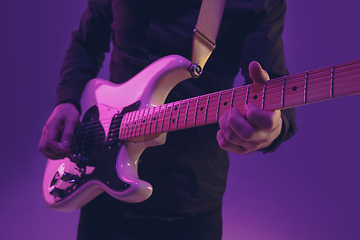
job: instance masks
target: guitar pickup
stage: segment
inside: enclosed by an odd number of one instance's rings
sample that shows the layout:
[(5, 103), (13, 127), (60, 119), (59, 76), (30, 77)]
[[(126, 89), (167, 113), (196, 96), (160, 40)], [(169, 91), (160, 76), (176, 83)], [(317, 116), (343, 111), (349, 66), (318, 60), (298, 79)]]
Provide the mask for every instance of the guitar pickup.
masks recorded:
[(89, 159), (87, 157), (83, 156), (80, 154), (72, 154), (74, 155), (70, 156), (70, 161), (75, 163), (79, 168), (84, 168), (89, 165)]
[(65, 172), (64, 172), (60, 179), (63, 181), (70, 183), (78, 182), (77, 181), (81, 178), (77, 175), (72, 174)]

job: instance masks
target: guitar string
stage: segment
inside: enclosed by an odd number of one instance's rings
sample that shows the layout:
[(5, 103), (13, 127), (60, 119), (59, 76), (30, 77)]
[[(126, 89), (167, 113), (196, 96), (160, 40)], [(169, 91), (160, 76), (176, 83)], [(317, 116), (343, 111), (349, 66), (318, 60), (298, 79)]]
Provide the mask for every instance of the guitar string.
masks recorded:
[[(279, 93), (274, 93), (268, 92), (266, 96), (266, 101), (264, 101), (268, 104), (272, 104), (272, 99), (277, 99), (274, 101), (275, 105), (278, 101)], [(324, 91), (330, 89), (330, 85), (328, 84), (323, 84), (326, 85), (320, 88), (316, 86), (315, 90), (312, 90), (314, 94), (314, 96), (319, 95), (323, 95)], [(349, 83), (352, 86), (344, 86), (346, 82), (341, 82), (342, 85), (338, 86), (335, 90), (335, 91), (339, 92), (344, 89), (346, 90), (350, 87), (352, 88), (356, 88), (357, 84), (353, 85), (350, 79)], [(79, 131), (81, 134), (81, 130), (85, 130), (86, 132), (86, 128), (91, 128), (93, 123), (95, 126), (99, 124), (99, 120), (98, 120), (94, 122), (92, 122), (84, 123), (82, 127), (80, 127)], [(214, 99), (209, 102), (210, 107), (214, 107), (217, 109), (218, 107), (217, 100)], [(140, 121), (147, 120), (146, 118), (152, 118), (149, 116), (154, 116), (154, 114), (148, 114), (144, 116), (146, 117), (138, 118), (137, 117), (136, 121)], [(113, 117), (112, 118), (102, 119), (102, 124), (108, 124), (112, 121)], [(152, 112), (158, 115), (159, 107), (154, 107)], [(319, 82), (309, 82), (308, 89), (311, 89), (311, 86), (315, 85)], [(161, 115), (164, 115), (165, 110), (164, 108), (162, 112), (161, 110)], [(303, 93), (301, 92), (298, 91), (298, 95)], [(287, 97), (290, 94), (296, 94), (294, 93), (288, 93)], [(145, 111), (143, 110), (137, 110), (143, 112)], [(169, 107), (166, 103), (165, 106)], [(356, 74), (360, 74), (360, 72)], [(123, 119), (125, 116), (124, 114)], [(222, 98), (225, 99), (225, 97)], [(236, 102), (235, 105), (237, 105)], [(122, 127), (124, 127), (123, 124)], [(215, 104), (212, 103), (217, 103)]]
[[(137, 125), (137, 126), (125, 129), (122, 130), (128, 133), (127, 135), (131, 135), (129, 137), (125, 137), (119, 140), (124, 140), (136, 137), (138, 137), (140, 132), (141, 134), (142, 132), (141, 136), (145, 134), (143, 133), (146, 133), (146, 129), (144, 130), (142, 130), (142, 126)], [(96, 141), (99, 140), (98, 142), (103, 142), (105, 140), (101, 133), (98, 132), (96, 133), (97, 132), (90, 134), (87, 135), (88, 140), (90, 137), (92, 141)], [(150, 133), (149, 131), (146, 135), (156, 134), (160, 134), (164, 132), (158, 131), (157, 132), (155, 128), (155, 132)], [(171, 128), (170, 131), (163, 131), (166, 132), (174, 131), (177, 129), (175, 128)], [(122, 128), (115, 128), (114, 131), (120, 130)], [(118, 135), (120, 136), (124, 133), (120, 131)], [(154, 123), (148, 123), (153, 125), (156, 123), (152, 122)], [(100, 129), (103, 130), (103, 128)], [(97, 142), (93, 142), (96, 143), (98, 143)]]
[[(162, 115), (161, 119), (158, 119), (154, 121), (146, 121), (143, 123), (126, 126), (122, 125), (121, 124), (119, 128), (114, 128), (109, 131), (116, 131), (122, 129), (127, 132), (131, 131), (132, 133), (134, 127), (136, 128), (140, 127), (141, 130), (142, 126), (147, 127), (145, 126), (151, 124), (153, 125), (157, 123), (162, 122), (164, 118), (167, 120), (166, 113), (165, 115), (161, 114)], [(79, 134), (83, 133), (85, 130), (85, 133), (87, 131), (83, 128), (92, 128), (87, 130), (88, 135), (86, 136), (91, 136), (92, 133), (97, 131), (101, 129), (102, 130), (103, 128), (99, 121), (94, 122), (91, 127), (90, 125), (87, 126), (83, 126), (82, 130), (84, 130), (84, 131), (83, 131), (79, 130)], [(342, 91), (340, 90), (346, 90), (353, 89), (354, 87), (354, 83), (349, 86), (339, 88), (335, 91), (340, 92)], [(266, 105), (278, 105), (280, 101), (269, 101), (270, 97), (267, 102), (266, 100)], [(321, 90), (316, 90), (314, 96), (319, 95), (324, 95), (323, 89), (319, 89)], [(302, 103), (302, 93), (300, 93), (299, 100), (297, 100), (301, 105)], [(108, 124), (111, 122), (106, 122), (102, 121), (102, 125)], [(329, 99), (331, 98), (327, 95), (326, 95), (322, 98)], [(150, 119), (154, 114), (146, 116)], [(325, 88), (326, 91), (330, 89), (327, 85)], [(356, 87), (360, 86), (360, 84), (355, 84)], [(143, 117), (142, 119), (138, 119), (138, 121), (143, 120), (145, 119)], [(115, 121), (119, 121), (122, 119), (118, 119)], [(182, 121), (184, 119), (178, 118)], [(168, 120), (167, 122), (165, 123), (169, 124)], [(117, 124), (112, 124), (115, 125), (120, 123), (115, 123)], [(157, 131), (158, 132), (154, 132), (154, 134), (159, 132)], [(179, 114), (178, 112), (176, 116)], [(157, 114), (157, 112), (154, 113)], [(296, 101), (296, 97), (295, 100)]]
[[(277, 90), (273, 86), (272, 88), (269, 86), (266, 97), (267, 102), (274, 97), (278, 97), (280, 88), (280, 81), (279, 83), (279, 89)], [(309, 79), (309, 83), (308, 87), (310, 88), (313, 84), (314, 86), (318, 83), (323, 84), (330, 87), (331, 86), (327, 84), (327, 82), (322, 81), (320, 77), (316, 79)], [(302, 85), (303, 81), (302, 76), (301, 79), (293, 79), (296, 80), (290, 83), (296, 85), (296, 82), (299, 82), (300, 86)], [(213, 102), (217, 101), (216, 97), (213, 101), (212, 98), (209, 102), (209, 105)], [(154, 112), (157, 113), (159, 107), (154, 107)], [(340, 77), (347, 77), (345, 76), (339, 76), (338, 75), (337, 80), (341, 80)], [(215, 92), (217, 93), (212, 94), (217, 97), (217, 94), (220, 94), (220, 92)], [(171, 104), (176, 105), (180, 103), (180, 101)], [(137, 110), (142, 112), (140, 114), (144, 113), (146, 109), (144, 110)], [(164, 104), (168, 107), (165, 108), (171, 107), (170, 104)], [(355, 73), (352, 75), (346, 75), (348, 76), (352, 76), (357, 74), (359, 73)], [(235, 92), (238, 90), (245, 90), (243, 89), (236, 89), (235, 87)], [(206, 98), (207, 95), (203, 95), (205, 96), (201, 96), (201, 97)], [(275, 90), (276, 91), (274, 94), (271, 92)], [(324, 73), (324, 78), (327, 77), (327, 73), (326, 76)], [(102, 119), (105, 120), (110, 120), (110, 118), (108, 119)], [(140, 120), (145, 119), (140, 117)], [(226, 93), (226, 91), (224, 91), (224, 96)], [(149, 115), (150, 114), (146, 114), (145, 117)], [(324, 89), (320, 89), (321, 92)], [(232, 90), (228, 90), (230, 94), (230, 92)], [(88, 126), (83, 126), (85, 127), (89, 127), (90, 125)], [(106, 122), (104, 123), (108, 123), (110, 122)], [(339, 88), (335, 89), (338, 90)], [(190, 99), (191, 100), (187, 102), (189, 102), (192, 100)], [(187, 100), (182, 100), (185, 101)]]
[[(351, 70), (358, 70), (354, 73), (350, 74), (346, 74), (346, 72), (350, 69), (344, 69), (342, 72), (341, 69), (336, 69), (339, 70), (335, 73), (336, 81), (340, 81), (341, 79), (339, 78), (352, 77), (360, 73), (357, 68), (353, 66)], [(349, 87), (353, 88), (355, 84), (351, 84), (357, 79), (350, 79), (349, 78), (348, 83), (352, 85), (350, 86), (341, 87), (347, 82), (341, 82), (342, 85), (338, 86), (335, 90), (339, 92), (343, 89), (348, 89)], [(90, 123), (85, 123), (85, 124), (82, 129), (87, 128), (91, 128), (94, 126), (99, 125), (99, 129), (92, 129), (92, 132), (97, 131), (100, 129), (102, 130), (103, 129), (101, 125), (100, 125), (98, 120), (93, 124), (95, 125), (90, 125)], [(272, 104), (270, 100), (274, 97), (276, 97), (280, 94), (274, 94), (267, 92), (266, 99), (266, 105), (270, 105)], [(304, 83), (303, 82), (303, 75), (302, 77), (300, 73), (298, 77), (297, 75), (290, 84), (296, 84), (297, 81), (300, 84)], [(132, 132), (134, 130), (129, 130), (130, 126), (129, 127), (125, 127), (121, 124), (120, 128), (112, 129), (114, 132), (114, 130), (118, 130), (124, 127), (124, 131), (128, 132)], [(309, 87), (316, 84), (317, 83), (321, 83), (323, 82), (318, 79), (320, 78), (316, 78), (315, 81), (309, 82)], [(153, 112), (156, 114), (159, 112), (157, 111), (162, 109), (158, 106), (153, 108)], [(173, 105), (173, 106), (177, 104), (177, 102), (173, 102), (175, 103), (164, 104), (166, 105), (166, 109), (171, 106), (168, 105)], [(101, 120), (103, 124), (107, 124), (111, 122), (112, 121), (106, 122), (102, 120), (111, 120), (114, 118), (108, 118), (110, 119), (105, 119)], [(235, 92), (243, 90), (243, 86), (235, 88)], [(318, 71), (318, 73), (322, 73), (326, 78), (327, 74), (325, 73), (327, 69), (322, 71)], [(276, 81), (277, 79), (273, 79), (274, 81), (270, 81), (271, 83), (280, 85), (280, 80), (277, 84)], [(316, 91), (314, 92), (316, 93), (323, 93), (321, 92), (325, 89), (320, 89)], [(227, 94), (225, 93), (232, 91), (232, 89), (227, 89), (229, 90), (224, 90), (223, 93)], [(190, 99), (182, 100), (183, 101), (188, 101), (188, 105), (194, 97)], [(146, 124), (153, 124), (155, 123), (144, 122), (146, 128)], [(340, 73), (345, 73), (345, 75), (343, 76), (339, 76)], [(220, 94), (220, 92), (213, 93), (213, 95), (216, 96), (216, 94)], [(205, 95), (197, 97), (196, 98), (203, 97), (207, 96), (208, 95)], [(135, 128), (140, 125), (138, 123), (135, 127)], [(81, 133), (81, 127), (78, 132)], [(141, 111), (145, 112), (145, 110), (138, 110)], [(327, 84), (325, 88), (328, 88)], [(153, 114), (149, 116), (153, 116), (155, 114)], [(213, 101), (215, 102), (215, 98)], [(217, 109), (217, 105), (216, 103), (216, 107)], [(130, 127), (133, 128), (134, 126)], [(347, 67), (351, 65), (346, 66)], [(211, 104), (210, 102), (209, 105)]]
[[(138, 128), (142, 129), (144, 127), (151, 125), (162, 123), (162, 122), (165, 118), (166, 122), (166, 125), (170, 124), (169, 123), (170, 118), (165, 113), (165, 117), (164, 117), (163, 113), (160, 119), (152, 120), (150, 120), (154, 115), (148, 115), (146, 120), (145, 118), (141, 119), (146, 121), (144, 122), (139, 120), (140, 123), (129, 124), (128, 126), (121, 125), (120, 121), (121, 121), (121, 119), (117, 119), (113, 125), (115, 125), (120, 124), (120, 127), (118, 127), (110, 129), (110, 130), (115, 131), (121, 129), (123, 129), (123, 131), (134, 131), (129, 129)], [(90, 135), (93, 132), (95, 132), (101, 129), (102, 131), (103, 127), (101, 126), (107, 124), (103, 122), (102, 121), (102, 125), (98, 120), (97, 122), (87, 129), (84, 129), (88, 127), (83, 126), (83, 131), (79, 131), (80, 134), (86, 132)], [(300, 104), (304, 103), (303, 102), (302, 97), (302, 93), (300, 93), (300, 95), (296, 100), (296, 98), (291, 102), (297, 102)], [(276, 101), (267, 101), (266, 104), (267, 106), (272, 105), (278, 105), (280, 104), (278, 100)], [(324, 96), (319, 96), (322, 98), (326, 99), (330, 99), (330, 97), (326, 94), (325, 96), (322, 91), (320, 93)], [(183, 119), (180, 115), (179, 117), (179, 121), (183, 120)], [(209, 113), (213, 113), (215, 111), (209, 111)], [(179, 114), (178, 112), (175, 116), (177, 117)], [(237, 103), (233, 106), (237, 107)], [(206, 116), (204, 115), (198, 115), (204, 117)], [(224, 111), (231, 108), (226, 108)], [(342, 89), (338, 89), (338, 91), (341, 91)], [(327, 91), (330, 88), (326, 88)], [(170, 120), (174, 120), (176, 118), (174, 118)], [(107, 122), (108, 125), (111, 122)], [(158, 131), (154, 132), (152, 133), (157, 133)], [(343, 89), (348, 89), (349, 88), (345, 88)], [(242, 106), (242, 104), (239, 105)], [(155, 114), (156, 115), (157, 111)]]

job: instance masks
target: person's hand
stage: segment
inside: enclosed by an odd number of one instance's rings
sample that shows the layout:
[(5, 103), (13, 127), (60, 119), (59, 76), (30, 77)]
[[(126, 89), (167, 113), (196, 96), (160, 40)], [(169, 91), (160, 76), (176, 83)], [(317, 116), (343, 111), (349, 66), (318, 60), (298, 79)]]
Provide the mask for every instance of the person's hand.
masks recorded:
[[(281, 131), (282, 125), (281, 113), (280, 110), (272, 111), (266, 111), (261, 109), (254, 104), (250, 103), (245, 107), (246, 120), (237, 108), (233, 108), (225, 112), (219, 121), (220, 129), (217, 134), (217, 138), (220, 148), (232, 153), (241, 154), (246, 154), (269, 146), (279, 135)], [(269, 80), (269, 76), (267, 72), (261, 68), (261, 66), (258, 62), (254, 61), (249, 64), (249, 74), (254, 83), (259, 83), (263, 84), (266, 80)]]
[(78, 122), (80, 116), (78, 111), (74, 105), (70, 103), (63, 103), (56, 106), (46, 123), (43, 129), (41, 137), (39, 143), (39, 150), (47, 157), (54, 160), (57, 159), (61, 159), (69, 155), (71, 148), (72, 141), (75, 129)]

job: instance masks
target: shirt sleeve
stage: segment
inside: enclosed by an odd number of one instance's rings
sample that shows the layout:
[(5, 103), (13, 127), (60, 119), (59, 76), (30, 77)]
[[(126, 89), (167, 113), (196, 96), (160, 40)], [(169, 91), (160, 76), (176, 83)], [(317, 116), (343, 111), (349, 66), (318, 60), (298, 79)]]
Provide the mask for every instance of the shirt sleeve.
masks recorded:
[[(271, 80), (272, 79), (289, 74), (286, 68), (282, 36), (286, 7), (285, 1), (282, 1), (282, 3), (278, 4), (273, 8), (268, 11), (266, 16), (254, 28), (246, 37), (244, 43), (242, 51), (242, 57), (240, 62), (241, 72), (245, 79), (245, 84), (251, 84), (253, 82), (249, 76), (248, 67), (249, 63), (254, 60), (258, 61), (269, 74)], [(293, 108), (281, 110), (282, 124), (282, 129), (280, 134), (269, 147), (259, 150), (265, 153), (270, 152), (274, 152), (279, 147), (282, 142), (287, 140), (295, 134), (297, 130), (295, 122), (295, 109)]]
[(81, 113), (80, 104), (80, 100), (83, 89), (88, 81), (96, 77), (101, 67), (105, 57), (105, 52), (110, 52), (111, 25), (112, 19), (111, 9), (108, 4), (108, 1), (104, 1), (88, 0), (88, 6), (81, 18), (80, 24), (78, 29), (72, 33), (72, 40), (66, 53), (63, 62), (60, 73), (60, 84), (58, 85), (57, 92), (56, 105), (66, 102), (73, 103)]

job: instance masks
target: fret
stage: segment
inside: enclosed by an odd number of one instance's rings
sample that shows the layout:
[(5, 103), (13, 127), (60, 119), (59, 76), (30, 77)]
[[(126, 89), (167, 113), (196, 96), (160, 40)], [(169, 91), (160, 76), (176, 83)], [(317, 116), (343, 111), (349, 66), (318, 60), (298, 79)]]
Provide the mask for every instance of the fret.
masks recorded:
[(124, 135), (124, 139), (128, 138), (129, 132), (129, 123), (131, 116), (131, 112), (128, 112), (127, 114), (126, 125)]
[(178, 121), (179, 109), (179, 102), (181, 101), (176, 101), (178, 102), (174, 102), (172, 106), (172, 114), (171, 114), (169, 131), (173, 131), (177, 129), (178, 122), (176, 121)]
[(220, 107), (221, 99), (223, 91), (220, 91), (218, 101), (218, 105), (216, 115), (216, 122), (220, 121), (219, 120), (219, 115)]
[(129, 138), (131, 130), (131, 119), (133, 115), (133, 112), (131, 112), (129, 113), (128, 114), (127, 124), (126, 127), (127, 125), (126, 129), (126, 133), (125, 138)]
[(122, 139), (125, 139), (127, 134), (128, 128), (128, 123), (129, 115), (131, 114), (127, 113), (126, 113), (124, 117), (125, 117), (125, 122), (123, 119), (124, 123), (124, 127), (122, 135)]
[(249, 100), (250, 88), (251, 84), (250, 83), (247, 87), (246, 97), (245, 106), (248, 104)]
[(135, 111), (136, 115), (135, 113), (135, 118), (133, 122), (133, 132), (132, 136), (135, 137), (137, 136), (137, 130), (139, 125), (140, 119), (140, 115), (142, 111), (140, 110)]
[(137, 122), (138, 122), (137, 124), (139, 129), (138, 132), (139, 133), (134, 136), (139, 136), (143, 135), (141, 133), (143, 124), (143, 120), (146, 110), (147, 109), (144, 109), (140, 110), (139, 114), (139, 118)]
[(170, 117), (171, 119), (171, 113), (173, 108), (173, 104), (175, 103), (169, 103), (165, 105), (164, 117), (163, 122), (163, 127), (162, 132), (168, 132), (170, 128), (171, 121)]
[(134, 120), (132, 121), (131, 136), (131, 137), (135, 137), (136, 135), (137, 121), (139, 118), (139, 111), (135, 111), (134, 114)]
[(140, 111), (138, 110), (136, 111), (135, 112), (135, 118), (132, 124), (133, 124), (132, 133), (132, 137), (136, 137), (137, 135), (137, 130), (139, 117)]
[(148, 124), (148, 120), (149, 114), (151, 110), (151, 108), (148, 108), (145, 110), (144, 117), (142, 120), (142, 135), (146, 135), (146, 133), (149, 127)]
[(204, 124), (208, 123), (207, 122), (207, 118), (208, 112), (209, 102), (211, 94), (212, 93), (208, 94), (206, 106), (205, 111), (205, 115)]
[(263, 88), (262, 103), (262, 107), (261, 107), (264, 111), (265, 101), (265, 97), (266, 91), (267, 81), (265, 81), (264, 84)]
[(233, 108), (234, 101), (235, 89), (234, 87), (232, 90), (231, 99), (230, 109), (231, 108)]
[(132, 125), (133, 121), (133, 120), (135, 117), (135, 112), (131, 112), (130, 115), (129, 124), (129, 128), (127, 138), (131, 138), (132, 137), (131, 133), (132, 135), (133, 123)]
[(179, 118), (180, 116), (180, 112), (183, 100), (181, 100), (179, 104), (179, 106), (176, 122), (176, 127), (174, 128), (178, 129)]
[(164, 131), (165, 122), (166, 118), (167, 104), (163, 105), (164, 107), (163, 112), (163, 116), (161, 126), (161, 132), (165, 132)]
[(137, 132), (140, 132), (141, 122), (141, 116), (144, 111), (144, 109), (136, 111), (137, 113), (136, 118), (134, 124), (135, 129), (134, 131), (134, 135), (135, 137), (138, 136)]
[(281, 100), (281, 108), (284, 108), (285, 94), (286, 77), (287, 76), (282, 77), (284, 78), (283, 81), (282, 89)]
[(186, 125), (187, 128), (196, 126), (193, 124), (196, 123), (196, 113), (198, 102), (198, 97), (194, 97), (189, 99), (189, 106)]
[(185, 123), (187, 112), (187, 111), (189, 103), (189, 99), (186, 99), (181, 101), (181, 104), (179, 108), (178, 119), (178, 124), (177, 129), (182, 129), (186, 127), (186, 121)]
[(230, 90), (226, 90), (222, 91), (221, 104), (220, 102), (219, 113), (219, 119), (223, 115), (225, 111), (229, 110), (231, 106), (232, 92), (232, 90), (228, 89)]
[(333, 98), (334, 94), (334, 88), (333, 90), (334, 86), (334, 77), (335, 65), (332, 65), (331, 72), (330, 88), (330, 98)]
[(209, 98), (210, 95), (208, 94), (200, 96), (199, 96), (197, 108), (196, 121), (196, 125), (201, 125), (205, 124), (206, 119), (207, 117), (206, 113), (206, 109), (208, 104)]
[(254, 104), (260, 108), (262, 105), (262, 101), (261, 97), (263, 93), (263, 84), (262, 84), (254, 83), (256, 84), (251, 84), (251, 87), (249, 89), (248, 99), (248, 103), (250, 103), (250, 102)]
[(360, 60), (357, 60), (345, 65), (341, 65), (336, 67), (334, 73), (335, 78), (334, 79), (334, 97), (338, 97), (346, 95), (350, 95), (358, 93), (360, 90)]
[(147, 121), (150, 109), (151, 108), (146, 108), (144, 112), (144, 114), (141, 120), (141, 126), (140, 130), (141, 128), (140, 135), (142, 136), (146, 134), (147, 125)]
[[(158, 119), (160, 121), (159, 124), (160, 131), (157, 131), (161, 133), (163, 132), (163, 131), (165, 116), (165, 114), (166, 105), (161, 105), (160, 107), (160, 111), (159, 116), (160, 120)], [(164, 107), (165, 109), (163, 109)]]
[(145, 118), (143, 121), (144, 127), (144, 133), (142, 134), (146, 135), (150, 134), (151, 126), (151, 111), (153, 110), (152, 106), (151, 108), (147, 108), (147, 110)]
[(145, 131), (145, 135), (150, 135), (151, 133), (151, 131), (153, 123), (153, 114), (155, 110), (155, 109), (156, 108), (152, 107), (150, 108), (149, 109), (149, 110), (146, 122), (146, 126), (148, 125), (150, 126), (146, 127), (147, 130)]
[(195, 110), (194, 122), (194, 126), (196, 126), (197, 114), (198, 110), (197, 112), (198, 109), (199, 101), (200, 96), (196, 98), (198, 99), (197, 100)]
[(304, 103), (307, 103), (307, 93), (308, 79), (308, 70), (305, 75), (305, 79), (304, 90)]
[(123, 139), (123, 135), (122, 137), (123, 133), (123, 130), (125, 122), (124, 120), (126, 115), (125, 113), (122, 117), (119, 131), (119, 138), (120, 140)]
[(142, 117), (144, 110), (145, 109), (140, 109), (142, 110), (138, 110), (137, 117), (135, 123), (135, 131), (134, 136), (137, 137), (135, 136), (140, 136)]
[(157, 113), (156, 118), (153, 118), (153, 121), (155, 121), (155, 124), (154, 133), (158, 133), (158, 128), (159, 118), (161, 111), (160, 112), (161, 108), (162, 105), (156, 107)]
[(206, 118), (206, 123), (213, 123), (217, 122), (217, 116), (219, 109), (219, 100), (220, 92), (217, 92), (210, 94), (209, 98), (208, 102), (209, 101), (207, 109)]
[(243, 87), (236, 87), (234, 90), (234, 99), (233, 108), (235, 108), (239, 109), (242, 115), (245, 115), (245, 103), (246, 99), (247, 87), (245, 86), (241, 86)]
[(150, 108), (145, 108), (141, 117), (139, 120), (140, 129), (139, 130), (139, 136), (143, 136), (145, 134), (146, 126), (146, 119), (147, 113), (149, 109)]
[(123, 122), (125, 115), (122, 116), (120, 122), (121, 120), (119, 130), (119, 138), (117, 139), (121, 140), (122, 139), (123, 127)]
[(169, 121), (168, 131), (169, 131), (171, 126), (172, 118), (173, 113), (174, 105), (172, 104), (170, 112)]
[(330, 82), (329, 77), (331, 74), (331, 67), (325, 67), (327, 68), (322, 68), (317, 70), (311, 71), (308, 72), (308, 76), (307, 93), (306, 103), (317, 102), (323, 100), (329, 99), (330, 86)]
[(126, 126), (127, 118), (129, 114), (127, 113), (125, 113), (122, 120), (121, 125), (120, 139), (124, 139), (125, 138)]
[(301, 74), (289, 75), (286, 78), (285, 90), (284, 99), (284, 108), (287, 108), (297, 106), (303, 104), (304, 100), (304, 73), (299, 73)]
[(130, 138), (134, 136), (132, 134), (133, 130), (133, 123), (135, 119), (136, 113), (138, 111), (133, 111), (132, 113), (131, 111), (131, 116), (129, 124), (129, 129), (128, 136), (126, 137)]
[(190, 104), (190, 100), (189, 98), (187, 106), (186, 111), (184, 122), (184, 128), (186, 128), (187, 124), (188, 113), (189, 111)]
[(153, 118), (154, 120), (155, 107), (151, 107), (149, 111), (149, 114), (147, 118), (147, 126), (148, 126), (146, 131), (146, 135), (148, 134), (152, 134), (152, 133), (154, 126), (154, 122)]

